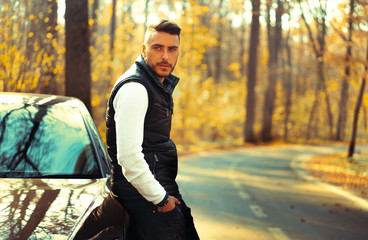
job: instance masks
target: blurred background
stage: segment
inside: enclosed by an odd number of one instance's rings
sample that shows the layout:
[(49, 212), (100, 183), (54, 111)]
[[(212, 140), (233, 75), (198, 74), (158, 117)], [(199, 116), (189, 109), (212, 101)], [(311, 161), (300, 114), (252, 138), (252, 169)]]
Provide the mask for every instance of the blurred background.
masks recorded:
[(364, 94), (367, 74), (368, 40), (368, 0), (248, 0), (244, 1), (236, 0), (134, 0), (1, 0), (0, 8), (0, 91), (47, 93), (79, 97), (89, 109), (102, 136), (105, 141), (105, 114), (107, 100), (112, 87), (118, 77), (131, 66), (140, 53), (146, 25), (163, 18), (173, 20), (182, 27), (181, 45), (179, 61), (174, 73), (182, 79), (174, 92), (175, 108), (173, 120), (172, 137), (182, 152), (206, 148), (236, 146), (246, 143), (265, 143), (277, 141), (299, 143), (316, 143), (338, 141), (367, 142), (368, 100)]

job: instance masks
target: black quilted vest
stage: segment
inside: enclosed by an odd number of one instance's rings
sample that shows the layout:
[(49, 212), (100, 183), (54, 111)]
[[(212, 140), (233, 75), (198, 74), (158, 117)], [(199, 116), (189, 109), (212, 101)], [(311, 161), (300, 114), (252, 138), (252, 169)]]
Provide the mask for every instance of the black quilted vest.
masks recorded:
[(107, 108), (106, 123), (107, 128), (106, 133), (107, 148), (112, 164), (112, 191), (122, 199), (135, 199), (141, 197), (138, 192), (123, 176), (121, 167), (117, 161), (116, 134), (114, 115), (113, 100), (121, 86), (128, 82), (132, 81), (141, 83), (147, 89), (149, 102), (144, 124), (144, 137), (142, 146), (144, 157), (151, 171), (155, 177), (170, 195), (174, 195), (178, 193), (178, 187), (175, 180), (177, 175), (178, 165), (176, 146), (170, 138), (171, 124), (171, 120), (173, 112), (173, 105), (172, 92), (180, 79), (172, 75), (166, 78), (162, 84), (148, 65), (144, 61), (142, 56), (139, 57), (129, 70), (120, 77), (117, 83), (112, 90), (110, 95)]

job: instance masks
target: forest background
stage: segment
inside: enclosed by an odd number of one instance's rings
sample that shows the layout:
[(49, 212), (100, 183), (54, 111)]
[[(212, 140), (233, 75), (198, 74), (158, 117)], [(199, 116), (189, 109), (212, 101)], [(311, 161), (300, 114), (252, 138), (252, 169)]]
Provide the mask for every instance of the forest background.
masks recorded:
[(182, 151), (213, 147), (280, 141), (303, 143), (319, 143), (329, 141), (367, 141), (368, 99), (364, 94), (368, 65), (368, 4), (367, 0), (215, 0), (172, 0), (58, 0), (2, 0), (0, 4), (0, 91), (47, 93), (79, 97), (90, 111), (101, 134), (105, 140), (105, 114), (107, 100), (112, 87), (118, 77), (133, 64), (140, 52), (146, 26), (152, 22), (165, 18), (175, 21), (182, 27), (181, 47), (179, 61), (174, 73), (182, 79), (174, 92), (175, 108), (173, 120), (172, 137)]

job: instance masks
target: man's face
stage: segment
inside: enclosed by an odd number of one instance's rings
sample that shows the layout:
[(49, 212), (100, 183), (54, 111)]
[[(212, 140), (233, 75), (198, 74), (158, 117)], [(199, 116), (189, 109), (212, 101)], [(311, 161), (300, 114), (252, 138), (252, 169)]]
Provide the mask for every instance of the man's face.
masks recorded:
[(174, 70), (179, 54), (179, 36), (163, 32), (152, 32), (148, 40), (142, 47), (142, 53), (144, 58), (146, 62), (155, 73), (159, 80), (163, 82), (164, 78), (170, 75), (170, 73)]

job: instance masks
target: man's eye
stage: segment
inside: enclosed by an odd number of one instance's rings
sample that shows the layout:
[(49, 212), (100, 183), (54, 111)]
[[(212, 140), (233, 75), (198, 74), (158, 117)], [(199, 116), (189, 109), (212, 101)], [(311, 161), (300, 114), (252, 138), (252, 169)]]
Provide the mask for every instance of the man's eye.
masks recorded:
[(177, 48), (170, 48), (169, 51), (174, 52), (178, 51), (177, 50)]
[(155, 50), (161, 50), (161, 47), (154, 47)]

